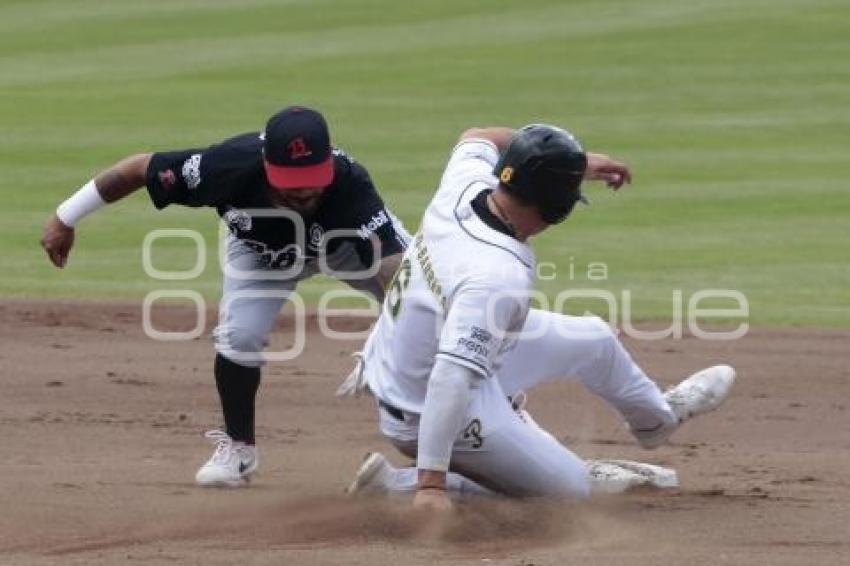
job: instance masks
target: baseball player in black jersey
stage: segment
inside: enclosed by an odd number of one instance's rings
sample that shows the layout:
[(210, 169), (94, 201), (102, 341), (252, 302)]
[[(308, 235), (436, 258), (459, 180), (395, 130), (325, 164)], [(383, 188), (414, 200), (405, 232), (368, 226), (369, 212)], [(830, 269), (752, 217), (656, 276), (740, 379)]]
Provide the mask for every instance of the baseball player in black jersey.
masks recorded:
[[(54, 265), (64, 267), (74, 240), (75, 224), (84, 216), (145, 186), (155, 207), (161, 209), (171, 204), (214, 207), (229, 229), (219, 323), (214, 332), (216, 351), (214, 371), (226, 428), (206, 433), (217, 446), (213, 455), (197, 472), (196, 479), (200, 485), (243, 486), (259, 466), (254, 433), (254, 409), (267, 337), (278, 314), (298, 282), (319, 272), (323, 263), (339, 279), (382, 300), (384, 288), (393, 275), (410, 237), (401, 224), (385, 207), (366, 169), (331, 144), (327, 124), (319, 111), (293, 105), (270, 117), (264, 132), (242, 134), (206, 148), (139, 154), (125, 158), (91, 180), (58, 207), (45, 226), (41, 243)], [(335, 230), (339, 237), (328, 237)]]

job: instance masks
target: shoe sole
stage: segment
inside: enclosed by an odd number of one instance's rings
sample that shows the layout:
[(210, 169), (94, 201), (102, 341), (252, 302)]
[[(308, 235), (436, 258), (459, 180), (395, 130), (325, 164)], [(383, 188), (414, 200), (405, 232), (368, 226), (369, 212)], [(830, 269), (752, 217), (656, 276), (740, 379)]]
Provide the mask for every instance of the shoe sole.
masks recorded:
[(717, 377), (713, 380), (711, 391), (712, 395), (704, 405), (693, 408), (681, 419), (683, 422), (697, 416), (705, 414), (715, 410), (723, 403), (728, 396), (735, 381), (736, 377), (736, 372), (731, 366), (725, 365), (718, 365), (701, 371), (685, 380), (680, 385), (686, 384), (690, 380), (696, 381), (703, 373), (714, 372)]
[(255, 459), (251, 466), (242, 473), (240, 478), (235, 480), (217, 480), (205, 481), (196, 479), (196, 484), (201, 487), (216, 488), (234, 488), (245, 487), (250, 483), (252, 475), (258, 470), (258, 461)]
[(250, 482), (250, 477), (246, 476), (236, 480), (225, 480), (203, 481), (196, 480), (196, 484), (201, 487), (208, 488), (237, 488), (247, 486)]
[(375, 452), (366, 455), (354, 479), (344, 492), (350, 496), (357, 494), (366, 486), (371, 482), (383, 466), (386, 460), (382, 454)]

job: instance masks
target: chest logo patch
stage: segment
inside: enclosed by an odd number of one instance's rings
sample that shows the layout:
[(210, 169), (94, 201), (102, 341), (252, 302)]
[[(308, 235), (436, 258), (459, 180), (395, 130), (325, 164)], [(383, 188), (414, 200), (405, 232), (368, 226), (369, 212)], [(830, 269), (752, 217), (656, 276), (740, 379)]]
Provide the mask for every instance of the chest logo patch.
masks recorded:
[(309, 232), (309, 247), (315, 250), (319, 249), (323, 242), (325, 234), (325, 232), (322, 226), (314, 222), (310, 227)]

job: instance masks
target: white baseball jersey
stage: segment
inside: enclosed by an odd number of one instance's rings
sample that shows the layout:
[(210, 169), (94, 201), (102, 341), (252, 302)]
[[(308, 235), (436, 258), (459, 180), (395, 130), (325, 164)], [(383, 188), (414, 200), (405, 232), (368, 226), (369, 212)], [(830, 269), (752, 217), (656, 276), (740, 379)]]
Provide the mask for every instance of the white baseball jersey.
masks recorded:
[[(633, 428), (647, 428), (677, 420), (659, 389), (633, 361), (606, 323), (596, 317), (575, 317), (528, 308), (534, 273), (534, 257), (530, 247), (482, 222), (470, 203), (483, 192), (498, 185), (492, 171), (499, 155), (492, 143), (475, 139), (462, 142), (454, 149), (435, 196), (425, 213), (420, 231), (407, 251), (385, 301), (383, 311), (364, 348), (363, 372), (375, 397), (405, 412), (401, 418), (385, 407), (379, 410), (379, 430), (406, 454), (417, 453), (421, 421), (430, 375), (438, 356), (476, 371), (485, 378), (475, 383), (462, 426), (454, 441), (451, 454), (452, 469), (467, 477), (449, 471), (448, 485), (469, 485), (472, 477), (490, 489), (510, 495), (582, 498), (591, 493), (587, 465), (551, 435), (515, 411), (506, 397), (550, 380), (576, 378), (617, 408)], [(389, 471), (384, 481), (390, 491), (410, 492), (419, 486), (415, 467)], [(521, 340), (510, 333), (521, 332)]]
[(365, 372), (370, 388), (376, 397), (406, 412), (421, 414), (435, 357), (440, 356), (471, 369), (488, 378), (498, 369), (503, 354), (515, 344), (513, 333), (520, 331), (528, 313), (530, 292), (534, 281), (534, 254), (528, 245), (490, 227), (481, 220), (471, 206), (471, 201), (482, 191), (495, 188), (498, 183), (492, 172), (499, 157), (497, 147), (487, 140), (469, 139), (461, 142), (453, 151), (435, 196), (425, 212), (420, 230), (406, 253), (398, 273), (387, 294), (382, 313), (364, 348)]

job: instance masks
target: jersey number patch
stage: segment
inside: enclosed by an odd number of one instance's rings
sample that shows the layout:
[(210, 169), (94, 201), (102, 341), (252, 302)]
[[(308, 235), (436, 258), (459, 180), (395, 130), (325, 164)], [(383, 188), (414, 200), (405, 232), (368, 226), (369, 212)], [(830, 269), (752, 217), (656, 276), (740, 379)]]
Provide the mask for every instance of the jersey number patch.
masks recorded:
[(390, 284), (386, 299), (386, 304), (392, 318), (395, 319), (400, 311), (402, 298), (405, 291), (410, 281), (411, 263), (409, 259), (405, 258), (400, 265), (393, 278)]

